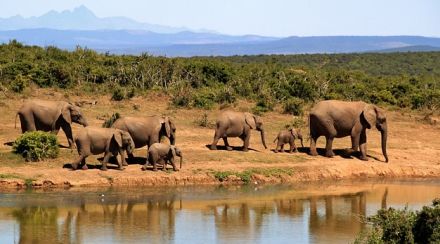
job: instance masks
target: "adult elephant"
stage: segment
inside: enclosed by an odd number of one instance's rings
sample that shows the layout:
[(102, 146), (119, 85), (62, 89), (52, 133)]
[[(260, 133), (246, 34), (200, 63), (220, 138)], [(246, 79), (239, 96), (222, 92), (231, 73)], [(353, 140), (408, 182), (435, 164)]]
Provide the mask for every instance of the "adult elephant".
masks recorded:
[(57, 134), (60, 128), (65, 132), (70, 148), (73, 146), (73, 138), (71, 124), (72, 122), (77, 123), (86, 127), (88, 124), (86, 119), (80, 109), (80, 108), (70, 103), (62, 101), (57, 102), (55, 101), (33, 100), (27, 100), (22, 106), (17, 113), (20, 119), (21, 125), (22, 133), (29, 131), (41, 130), (42, 131), (49, 131)]
[(367, 160), (367, 144), (366, 129), (371, 129), (374, 125), (381, 133), (382, 152), (387, 163), (388, 159), (386, 148), (387, 140), (387, 124), (385, 112), (380, 108), (374, 105), (363, 102), (351, 102), (332, 100), (318, 102), (312, 109), (309, 116), (310, 120), (310, 155), (317, 155), (316, 146), (317, 139), (321, 136), (326, 136), (326, 156), (329, 157), (335, 156), (332, 150), (332, 145), (333, 139), (342, 137), (351, 136), (352, 150), (356, 150), (360, 148), (361, 155), (360, 160)]
[(263, 146), (267, 149), (265, 141), (265, 134), (263, 126), (263, 122), (261, 118), (250, 113), (237, 112), (231, 111), (226, 111), (221, 113), (217, 120), (216, 124), (216, 128), (213, 142), (211, 146), (211, 150), (215, 150), (218, 148), (216, 146), (220, 138), (223, 138), (227, 150), (232, 150), (232, 147), (229, 146), (227, 139), (229, 137), (238, 137), (243, 140), (244, 144), (243, 147), (243, 151), (248, 151), (250, 137), (252, 128), (258, 130), (261, 134), (261, 138)]
[[(125, 131), (129, 132), (135, 144), (135, 148), (139, 148), (147, 145), (149, 148), (152, 144), (160, 142), (161, 137), (165, 136), (169, 139), (171, 145), (175, 145), (176, 135), (176, 129), (175, 125), (172, 121), (168, 116), (164, 117), (158, 116), (152, 116), (148, 117), (123, 117), (118, 119), (113, 123), (112, 127)], [(133, 155), (129, 153), (129, 157), (133, 157)]]

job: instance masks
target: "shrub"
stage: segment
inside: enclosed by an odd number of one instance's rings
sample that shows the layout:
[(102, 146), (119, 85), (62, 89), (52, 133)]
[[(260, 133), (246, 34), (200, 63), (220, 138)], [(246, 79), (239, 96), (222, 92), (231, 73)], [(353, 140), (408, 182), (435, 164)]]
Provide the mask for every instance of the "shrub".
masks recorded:
[(111, 100), (116, 101), (121, 101), (126, 98), (125, 93), (125, 91), (121, 88), (119, 87), (114, 89), (112, 95)]
[(13, 147), (13, 152), (21, 155), (28, 161), (39, 161), (45, 158), (55, 158), (59, 155), (59, 150), (58, 141), (56, 135), (48, 132), (38, 131), (33, 131), (31, 132), (27, 132), (22, 135), (14, 142)]
[(117, 112), (113, 114), (112, 114), (109, 119), (106, 120), (102, 125), (103, 128), (110, 128), (116, 120), (120, 118), (121, 117), (119, 113)]
[(201, 127), (208, 128), (214, 128), (215, 126), (215, 124), (209, 121), (208, 116), (207, 112), (206, 114), (205, 112), (200, 118), (195, 120), (195, 124)]
[(11, 83), (10, 85), (12, 90), (17, 93), (21, 93), (28, 85), (29, 81), (27, 78), (20, 74), (19, 73)]
[(362, 233), (356, 239), (355, 243), (440, 243), (440, 199), (434, 199), (432, 206), (424, 206), (421, 211), (414, 212), (410, 211), (406, 208), (402, 210), (397, 210), (392, 208), (379, 210), (376, 215), (367, 218), (368, 222), (373, 225), (373, 229)]
[(294, 116), (299, 116), (303, 114), (303, 110), (304, 102), (302, 99), (294, 97), (292, 97), (285, 101), (283, 105), (283, 112), (289, 114), (296, 115)]

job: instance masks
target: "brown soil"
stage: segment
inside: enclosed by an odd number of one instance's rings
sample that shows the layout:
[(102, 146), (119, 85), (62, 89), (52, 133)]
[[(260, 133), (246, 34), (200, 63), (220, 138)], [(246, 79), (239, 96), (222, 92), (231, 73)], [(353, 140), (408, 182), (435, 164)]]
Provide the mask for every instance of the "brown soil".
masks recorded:
[[(388, 151), (390, 163), (384, 163), (380, 148), (380, 133), (375, 130), (368, 131), (368, 152), (370, 160), (366, 162), (350, 156), (345, 149), (350, 146), (350, 138), (336, 139), (333, 145), (337, 156), (330, 158), (309, 156), (306, 152), (308, 148), (292, 154), (284, 153), (276, 154), (268, 149), (264, 151), (258, 132), (253, 132), (251, 139), (251, 148), (249, 152), (217, 150), (211, 152), (206, 145), (211, 143), (214, 132), (212, 128), (204, 128), (197, 125), (196, 121), (202, 117), (205, 111), (168, 108), (168, 97), (153, 94), (122, 102), (111, 102), (108, 96), (95, 97), (66, 94), (54, 90), (39, 89), (33, 90), (29, 97), (44, 99), (65, 100), (76, 102), (86, 101), (82, 109), (92, 126), (101, 126), (103, 119), (115, 112), (132, 116), (141, 116), (166, 114), (172, 116), (177, 126), (177, 145), (184, 153), (184, 167), (178, 172), (165, 172), (141, 171), (141, 164), (147, 149), (143, 148), (135, 150), (136, 160), (123, 171), (111, 169), (105, 172), (98, 169), (100, 164), (98, 160), (102, 155), (94, 156), (87, 159), (91, 169), (74, 171), (62, 166), (68, 166), (77, 156), (76, 150), (62, 148), (57, 159), (34, 163), (27, 163), (19, 156), (11, 153), (11, 146), (7, 146), (21, 134), (19, 128), (14, 128), (15, 113), (23, 102), (23, 97), (0, 96), (1, 115), (0, 120), (0, 188), (33, 186), (38, 187), (102, 186), (115, 185), (171, 185), (220, 184), (242, 183), (249, 175), (251, 184), (272, 183), (291, 183), (303, 181), (316, 181), (328, 179), (387, 178), (440, 178), (440, 139), (438, 126), (423, 122), (423, 115), (414, 112), (388, 111), (389, 128)], [(263, 116), (267, 133), (267, 142), (270, 149), (276, 147), (272, 142), (279, 130), (283, 129), (285, 125), (292, 122), (292, 116), (271, 112)], [(241, 101), (233, 110), (248, 111), (252, 105)], [(211, 124), (214, 120), (221, 110), (206, 111)], [(60, 132), (58, 137), (62, 145), (68, 145), (64, 133)], [(231, 139), (230, 144), (237, 147), (243, 145), (239, 139)], [(319, 138), (318, 147), (324, 147), (325, 138)], [(74, 125), (74, 132), (81, 129), (79, 125)], [(309, 143), (306, 139), (304, 143), (307, 148)], [(302, 129), (306, 135), (307, 127)]]

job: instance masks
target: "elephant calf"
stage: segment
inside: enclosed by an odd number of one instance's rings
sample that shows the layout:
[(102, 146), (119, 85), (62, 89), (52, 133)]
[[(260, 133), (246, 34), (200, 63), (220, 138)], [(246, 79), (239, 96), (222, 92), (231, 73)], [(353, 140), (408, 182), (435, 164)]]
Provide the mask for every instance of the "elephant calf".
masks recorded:
[(153, 171), (157, 171), (157, 164), (162, 162), (163, 166), (163, 170), (166, 170), (166, 166), (167, 162), (171, 164), (173, 168), (174, 171), (178, 171), (174, 162), (176, 156), (180, 156), (180, 169), (182, 166), (182, 162), (183, 158), (181, 150), (180, 150), (176, 147), (174, 145), (170, 145), (162, 143), (154, 143), (149, 147), (148, 152), (148, 156), (146, 164), (143, 166), (143, 170), (147, 169), (148, 162), (149, 163), (153, 165)]
[(76, 146), (80, 157), (72, 164), (72, 169), (76, 170), (81, 162), (83, 169), (87, 169), (85, 158), (89, 156), (104, 153), (101, 170), (107, 170), (107, 165), (108, 161), (112, 155), (116, 157), (120, 153), (122, 160), (118, 163), (120, 171), (123, 169), (123, 165), (126, 166), (127, 164), (125, 160), (125, 151), (131, 154), (134, 147), (134, 143), (129, 133), (118, 129), (110, 128), (105, 128), (87, 127), (81, 130), (75, 139)]
[(294, 144), (295, 139), (299, 139), (301, 142), (301, 146), (304, 147), (303, 142), (303, 137), (300, 131), (292, 128), (292, 129), (280, 131), (278, 135), (273, 142), (277, 142), (277, 145), (274, 151), (276, 153), (280, 151), (284, 151), (284, 144), (289, 143), (290, 145), (290, 149), (289, 153), (292, 153), (294, 150), (296, 153), (297, 149), (295, 143)]

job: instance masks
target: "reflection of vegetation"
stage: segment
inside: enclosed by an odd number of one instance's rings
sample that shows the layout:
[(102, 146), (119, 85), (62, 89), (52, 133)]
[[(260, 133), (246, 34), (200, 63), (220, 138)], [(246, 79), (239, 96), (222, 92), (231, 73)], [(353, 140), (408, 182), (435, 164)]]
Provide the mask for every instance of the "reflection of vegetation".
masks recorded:
[(368, 218), (367, 219), (373, 228), (367, 232), (361, 234), (356, 241), (358, 243), (440, 243), (440, 198), (433, 201), (432, 206), (424, 206), (422, 210), (414, 212), (407, 209), (397, 210), (392, 208), (379, 210), (377, 214)]
[(33, 84), (40, 87), (58, 87), (64, 89), (76, 89), (95, 94), (101, 92), (112, 94), (113, 100), (127, 99), (134, 96), (134, 91), (141, 94), (148, 90), (160, 90), (166, 92), (171, 98), (172, 105), (182, 107), (195, 107), (209, 109), (218, 104), (225, 105), (235, 103), (237, 99), (243, 98), (257, 102), (253, 112), (259, 113), (272, 110), (280, 103), (286, 113), (301, 114), (303, 105), (317, 100), (328, 99), (363, 100), (369, 102), (415, 109), (425, 108), (434, 109), (440, 107), (440, 88), (439, 84), (440, 70), (440, 52), (402, 53), (381, 54), (377, 53), (355, 54), (274, 55), (219, 57), (170, 58), (162, 57), (100, 54), (92, 50), (79, 47), (71, 52), (52, 47), (43, 48), (23, 45), (14, 40), (9, 43), (0, 45), (1, 58), (0, 87), (4, 87), (16, 92), (23, 92)]

